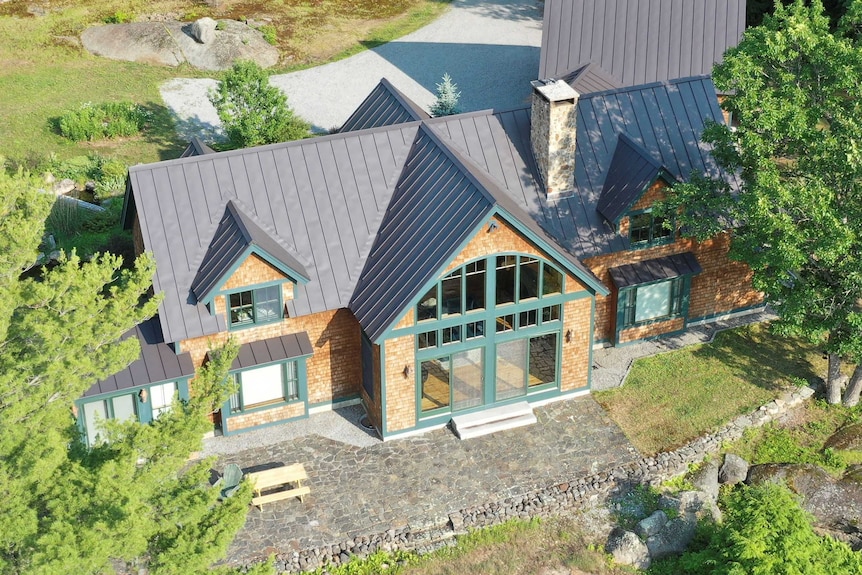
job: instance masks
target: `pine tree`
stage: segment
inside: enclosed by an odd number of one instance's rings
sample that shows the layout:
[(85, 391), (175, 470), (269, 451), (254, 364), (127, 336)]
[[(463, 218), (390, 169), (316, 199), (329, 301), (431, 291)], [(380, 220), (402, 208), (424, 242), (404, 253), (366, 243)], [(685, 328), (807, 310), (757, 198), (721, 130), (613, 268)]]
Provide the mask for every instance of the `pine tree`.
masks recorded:
[(445, 73), (442, 78), (442, 82), (437, 85), (437, 99), (430, 109), (431, 115), (437, 117), (452, 115), (460, 113), (459, 102), (461, 92), (457, 90), (457, 86), (452, 80), (448, 73)]
[(155, 313), (159, 298), (147, 296), (155, 264), (149, 256), (140, 256), (132, 270), (122, 270), (119, 257), (104, 254), (84, 263), (73, 253), (35, 279), (20, 279), (20, 271), (34, 261), (53, 197), (38, 190), (40, 183), (22, 173), (12, 176), (0, 171), (0, 419), (3, 429), (0, 438), (0, 573), (104, 573), (118, 562), (149, 567), (150, 573), (201, 573), (222, 555), (244, 520), (250, 496), (248, 485), (223, 503), (217, 502), (217, 491), (208, 486), (210, 460), (188, 465), (189, 452), (199, 448), (209, 412), (225, 397), (225, 375), (237, 348), (233, 346), (212, 354), (213, 360), (198, 373), (196, 393), (190, 401), (178, 402), (151, 425), (107, 421), (107, 441), (90, 449), (82, 443), (70, 406), (97, 380), (122, 369), (139, 355), (138, 343), (135, 339), (118, 340), (124, 332)]

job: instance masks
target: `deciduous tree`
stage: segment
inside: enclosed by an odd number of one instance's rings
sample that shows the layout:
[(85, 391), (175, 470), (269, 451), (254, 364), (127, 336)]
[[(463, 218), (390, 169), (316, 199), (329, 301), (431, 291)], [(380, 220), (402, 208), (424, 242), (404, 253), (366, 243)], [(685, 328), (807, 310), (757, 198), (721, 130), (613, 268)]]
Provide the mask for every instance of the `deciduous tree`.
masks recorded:
[(237, 61), (225, 75), (217, 89), (209, 94), (210, 101), (216, 108), (230, 142), (234, 149), (300, 139), (310, 135), (310, 125), (294, 113), (287, 103), (287, 98), (283, 92), (270, 84), (268, 76), (262, 68), (252, 61)]
[[(712, 75), (719, 90), (729, 93), (723, 105), (735, 120), (735, 129), (714, 123), (704, 131), (703, 141), (714, 148), (714, 155), (726, 175), (711, 174), (674, 187), (672, 198), (665, 207), (677, 212), (686, 233), (703, 239), (732, 224), (731, 258), (746, 262), (753, 271), (755, 288), (762, 290), (780, 317), (775, 326), (778, 332), (801, 335), (822, 346), (829, 359), (827, 394), (830, 403), (842, 401), (839, 376), (842, 357), (858, 364), (862, 359), (862, 46), (852, 32), (859, 29), (860, 1), (853, 1), (837, 32), (832, 30), (820, 0), (796, 1), (788, 7), (777, 4), (774, 16), (767, 16), (762, 26), (747, 30), (739, 46), (728, 51)], [(843, 401), (849, 405), (858, 402), (862, 379), (862, 366), (854, 371)], [(735, 177), (742, 184), (738, 194), (728, 182)]]

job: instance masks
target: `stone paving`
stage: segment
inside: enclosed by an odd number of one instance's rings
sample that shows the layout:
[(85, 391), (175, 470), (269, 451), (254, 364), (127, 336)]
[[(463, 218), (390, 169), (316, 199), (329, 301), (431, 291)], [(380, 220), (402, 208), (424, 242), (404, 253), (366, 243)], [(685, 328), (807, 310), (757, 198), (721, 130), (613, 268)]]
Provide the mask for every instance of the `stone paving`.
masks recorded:
[(297, 498), (250, 509), (246, 523), (229, 550), (229, 563), (245, 563), (277, 551), (283, 552), (340, 543), (355, 536), (428, 523), (468, 506), (516, 495), (572, 477), (600, 472), (637, 459), (639, 454), (593, 399), (588, 396), (536, 408), (537, 424), (465, 441), (458, 440), (448, 428), (435, 430), (422, 435), (361, 447), (315, 434), (222, 456), (215, 467), (222, 470), (225, 464), (235, 462), (248, 471), (276, 464), (303, 463), (308, 473), (311, 493), (302, 504)]
[[(438, 524), (453, 512), (475, 505), (519, 495), (577, 477), (585, 477), (636, 461), (641, 456), (590, 395), (535, 408), (538, 424), (462, 441), (447, 428), (384, 443), (358, 424), (364, 412), (359, 405), (313, 415), (309, 419), (257, 430), (230, 437), (214, 437), (205, 441), (203, 455), (217, 455), (219, 471), (228, 463), (238, 463), (246, 472), (282, 464), (303, 463), (308, 473), (311, 493), (302, 504), (297, 498), (250, 509), (246, 523), (229, 550), (228, 562), (241, 564), (264, 558), (270, 554), (338, 544), (355, 537), (410, 526)], [(593, 390), (621, 386), (634, 359), (712, 340), (717, 331), (773, 318), (769, 310), (689, 329), (685, 333), (622, 347), (597, 350), (593, 358)]]

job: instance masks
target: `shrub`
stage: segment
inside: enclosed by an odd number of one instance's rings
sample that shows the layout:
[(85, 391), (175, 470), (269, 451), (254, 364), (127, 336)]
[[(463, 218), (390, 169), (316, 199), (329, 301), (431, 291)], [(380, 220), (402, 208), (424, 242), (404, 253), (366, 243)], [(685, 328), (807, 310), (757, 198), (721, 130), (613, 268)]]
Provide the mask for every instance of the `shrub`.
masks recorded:
[(86, 103), (81, 105), (77, 110), (67, 112), (59, 118), (59, 128), (61, 135), (73, 141), (79, 141), (132, 136), (138, 134), (143, 128), (147, 115), (141, 107), (131, 102), (111, 102), (99, 104)]
[(787, 488), (777, 484), (768, 483), (757, 486), (741, 486), (728, 493), (722, 500), (725, 508), (724, 522), (701, 530), (702, 536), (691, 549), (680, 557), (658, 562), (649, 571), (655, 575), (671, 574), (676, 575), (733, 575), (742, 574), (757, 575), (786, 574), (824, 575), (842, 573), (859, 573), (862, 568), (862, 555), (852, 551), (850, 547), (827, 536), (820, 536), (815, 533), (810, 518)]
[(134, 15), (129, 12), (117, 11), (112, 14), (104, 18), (103, 21), (108, 24), (118, 24), (132, 22), (134, 19)]
[(277, 45), (277, 31), (274, 25), (262, 25), (257, 28), (262, 34), (265, 41), (273, 46)]
[(299, 139), (310, 135), (310, 125), (297, 116), (287, 105), (287, 97), (277, 88), (269, 84), (268, 74), (253, 61), (239, 61), (226, 73), (217, 90), (210, 93), (209, 98), (217, 110), (232, 147), (239, 148)]

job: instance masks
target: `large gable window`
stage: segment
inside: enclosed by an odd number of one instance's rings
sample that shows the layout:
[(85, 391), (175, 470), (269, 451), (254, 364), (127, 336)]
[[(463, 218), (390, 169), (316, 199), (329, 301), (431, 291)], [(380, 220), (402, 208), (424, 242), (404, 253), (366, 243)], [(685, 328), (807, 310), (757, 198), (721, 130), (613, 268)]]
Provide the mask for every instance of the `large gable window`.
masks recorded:
[(280, 320), (282, 307), (281, 298), (281, 288), (279, 284), (262, 288), (232, 293), (228, 295), (230, 326), (233, 328), (267, 323)]
[(673, 241), (674, 237), (672, 226), (666, 226), (666, 219), (655, 215), (650, 209), (630, 216), (630, 243), (632, 247), (645, 247), (667, 243)]
[(299, 391), (297, 367), (297, 361), (288, 362), (249, 369), (232, 374), (237, 390), (230, 398), (230, 413), (238, 413), (246, 410), (288, 401), (293, 401), (299, 399)]

